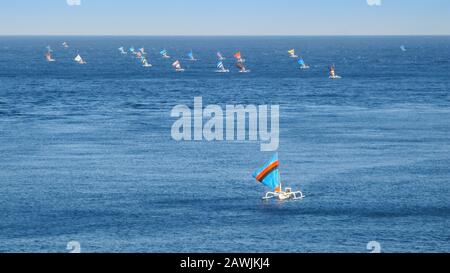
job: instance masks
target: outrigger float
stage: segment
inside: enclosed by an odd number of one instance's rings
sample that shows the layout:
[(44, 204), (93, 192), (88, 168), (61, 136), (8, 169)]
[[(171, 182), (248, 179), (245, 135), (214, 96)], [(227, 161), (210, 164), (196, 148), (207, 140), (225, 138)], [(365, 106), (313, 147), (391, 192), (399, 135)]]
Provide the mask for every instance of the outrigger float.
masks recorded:
[(253, 176), (257, 181), (263, 184), (272, 190), (272, 192), (267, 192), (265, 196), (261, 199), (268, 200), (276, 198), (282, 201), (289, 200), (300, 200), (306, 197), (301, 191), (293, 191), (292, 188), (286, 187), (284, 191), (282, 190), (281, 175), (280, 177), (279, 166), (278, 153), (273, 156), (271, 160), (265, 164), (262, 168), (256, 171)]

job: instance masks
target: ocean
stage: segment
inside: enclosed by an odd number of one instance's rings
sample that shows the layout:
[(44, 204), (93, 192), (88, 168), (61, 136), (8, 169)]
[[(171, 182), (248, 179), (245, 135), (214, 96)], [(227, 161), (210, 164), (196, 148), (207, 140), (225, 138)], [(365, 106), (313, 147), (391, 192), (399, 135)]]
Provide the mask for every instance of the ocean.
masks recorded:
[[(377, 241), (383, 252), (450, 252), (450, 37), (112, 37), (54, 37), (0, 37), (0, 252), (68, 252), (67, 243), (77, 241), (84, 252), (367, 252), (367, 243)], [(266, 189), (252, 178), (252, 173), (270, 159), (273, 153), (260, 151), (260, 142), (236, 141), (174, 141), (171, 136), (171, 128), (176, 119), (169, 116), (173, 107), (180, 104), (193, 106), (194, 97), (202, 97), (204, 104), (280, 105), (280, 170), (284, 184), (303, 191), (307, 197), (301, 201), (279, 202), (262, 202)], [(129, 55), (123, 57), (117, 49), (121, 46), (145, 47), (153, 68), (144, 68)], [(232, 56), (239, 49), (252, 73), (238, 73)], [(294, 47), (311, 68), (303, 72), (287, 52)], [(224, 63), (231, 73), (215, 73), (217, 50), (227, 58)], [(342, 80), (328, 80), (328, 66), (334, 64)], [(174, 72), (170, 64), (178, 57), (186, 70), (183, 74)], [(46, 63), (44, 55), (48, 44), (53, 48), (54, 63)], [(75, 64), (73, 59), (79, 52), (89, 64), (83, 66)], [(191, 49), (200, 61), (190, 62), (184, 60)], [(158, 54), (165, 47), (173, 59), (164, 60)], [(66, 40), (71, 47), (64, 49), (60, 44)]]

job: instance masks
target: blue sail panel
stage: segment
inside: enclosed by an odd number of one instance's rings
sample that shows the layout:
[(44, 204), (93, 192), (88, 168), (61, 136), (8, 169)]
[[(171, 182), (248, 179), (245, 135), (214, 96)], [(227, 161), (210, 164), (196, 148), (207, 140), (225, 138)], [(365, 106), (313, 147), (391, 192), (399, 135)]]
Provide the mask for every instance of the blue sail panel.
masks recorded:
[(280, 176), (279, 171), (279, 166), (278, 153), (272, 157), (272, 159), (268, 162), (261, 168), (254, 173), (253, 176), (256, 180), (260, 182), (269, 188), (275, 191), (279, 190), (281, 186)]

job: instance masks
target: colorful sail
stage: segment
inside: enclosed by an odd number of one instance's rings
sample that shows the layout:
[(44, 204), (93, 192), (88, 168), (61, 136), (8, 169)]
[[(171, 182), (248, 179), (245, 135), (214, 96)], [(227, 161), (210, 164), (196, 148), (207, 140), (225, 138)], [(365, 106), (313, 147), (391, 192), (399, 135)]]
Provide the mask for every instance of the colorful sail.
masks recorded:
[(45, 55), (46, 60), (49, 62), (53, 62), (56, 60), (54, 60), (50, 51), (48, 51)]
[(145, 55), (148, 53), (145, 52), (145, 48), (140, 48), (139, 50), (141, 54)]
[(341, 77), (336, 74), (334, 65), (332, 65), (331, 67), (330, 65), (329, 72), (329, 78), (332, 79), (340, 79)]
[(195, 60), (195, 58), (193, 52), (192, 51), (188, 53), (188, 56), (190, 60)]
[(220, 61), (224, 60), (224, 58), (222, 54), (220, 53), (222, 52), (217, 52), (217, 56)]
[(241, 60), (242, 58), (240, 50), (239, 52), (235, 53), (234, 56), (236, 59)]
[(222, 61), (219, 61), (217, 64), (217, 68), (216, 72), (221, 73), (226, 73), (230, 72), (229, 69), (226, 69), (225, 66)]
[(291, 58), (297, 58), (298, 57), (295, 53), (295, 49), (292, 49), (288, 51), (289, 54)]
[(281, 192), (281, 182), (279, 170), (279, 166), (278, 153), (276, 153), (269, 162), (268, 162), (261, 168), (254, 173), (253, 176), (256, 180), (260, 182), (272, 190), (276, 192)]
[(298, 61), (298, 62), (301, 66), (305, 66), (306, 65), (303, 59), (301, 57)]
[(179, 61), (180, 60), (176, 60), (172, 65), (175, 69), (179, 70), (182, 69), (181, 64)]
[(133, 54), (137, 53), (135, 52), (135, 48), (134, 47), (130, 47), (129, 50), (129, 51)]
[(167, 50), (163, 49), (164, 50), (160, 51), (160, 53), (163, 57), (164, 58), (170, 58), (168, 55), (168, 54)]

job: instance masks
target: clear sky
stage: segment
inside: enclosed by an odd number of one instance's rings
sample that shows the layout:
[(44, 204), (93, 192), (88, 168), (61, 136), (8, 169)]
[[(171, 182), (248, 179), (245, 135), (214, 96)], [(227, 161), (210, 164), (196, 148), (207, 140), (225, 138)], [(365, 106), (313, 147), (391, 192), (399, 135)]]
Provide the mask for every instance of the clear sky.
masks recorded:
[[(450, 0), (82, 0), (80, 6), (69, 6), (66, 0), (0, 0), (0, 35), (119, 35), (450, 35)], [(375, 3), (381, 1), (381, 5), (369, 5), (367, 1)]]

